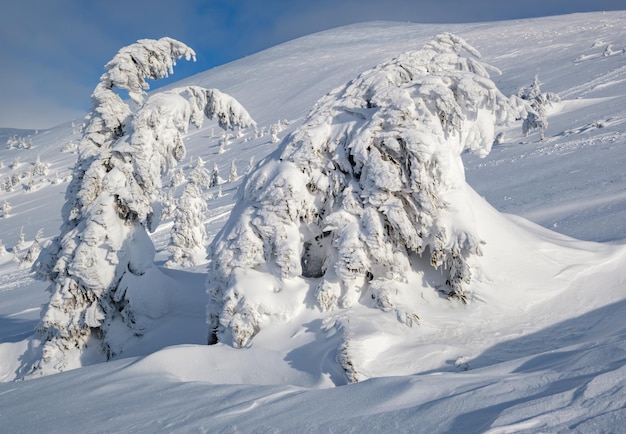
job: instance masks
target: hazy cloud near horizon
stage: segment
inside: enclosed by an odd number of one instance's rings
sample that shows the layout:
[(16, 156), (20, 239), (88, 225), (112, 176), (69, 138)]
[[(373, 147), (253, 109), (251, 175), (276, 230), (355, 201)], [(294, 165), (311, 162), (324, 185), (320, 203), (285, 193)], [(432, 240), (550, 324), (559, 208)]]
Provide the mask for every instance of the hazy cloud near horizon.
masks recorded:
[(309, 33), (357, 22), (376, 20), (408, 21), (417, 23), (489, 21), (591, 11), (626, 9), (623, 0), (532, 0), (516, 3), (497, 0), (428, 0), (319, 0), (315, 3), (283, 0), (184, 0), (180, 2), (137, 0), (110, 0), (106, 2), (62, 0), (5, 0), (0, 7), (3, 24), (0, 30), (0, 127), (47, 128), (83, 115), (90, 107), (89, 96), (103, 70), (103, 65), (123, 46), (142, 38), (172, 37), (187, 43), (199, 53), (196, 65), (179, 65), (174, 78), (179, 79)]

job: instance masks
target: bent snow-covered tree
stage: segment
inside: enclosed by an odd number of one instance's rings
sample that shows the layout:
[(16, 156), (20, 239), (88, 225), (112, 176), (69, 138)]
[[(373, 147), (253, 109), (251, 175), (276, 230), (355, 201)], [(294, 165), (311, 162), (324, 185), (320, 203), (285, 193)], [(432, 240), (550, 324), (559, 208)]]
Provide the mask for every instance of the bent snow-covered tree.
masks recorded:
[[(472, 257), (481, 254), (481, 239), (468, 206), (461, 153), (468, 149), (484, 157), (493, 143), (495, 126), (515, 119), (519, 111), (496, 87), (487, 74), (490, 67), (481, 61), (479, 53), (460, 38), (450, 34), (440, 34), (419, 51), (409, 52), (370, 70), (318, 101), (301, 127), (285, 138), (276, 153), (249, 175), (229, 221), (214, 241), (207, 289), (210, 299), (208, 307), (209, 343), (224, 342), (240, 348), (271, 321), (283, 322), (289, 315), (286, 305), (293, 278), (305, 278), (312, 286), (319, 310), (344, 309), (359, 301), (368, 306), (395, 312), (399, 320), (410, 325), (419, 306), (402, 306), (405, 277), (419, 266), (441, 270), (443, 277), (440, 289), (448, 298), (466, 301), (472, 280)], [(246, 280), (253, 273), (270, 275), (265, 289), (259, 275), (251, 286)]]
[[(144, 90), (148, 88), (145, 79), (158, 79), (170, 73), (175, 60), (182, 57), (189, 59), (195, 56), (193, 50), (169, 37), (156, 40), (143, 40), (122, 49), (106, 66), (107, 71), (102, 77), (92, 96), (94, 103), (80, 145), (80, 152), (66, 196), (61, 232), (41, 254), (34, 266), (39, 276), (50, 281), (51, 300), (44, 309), (38, 329), (43, 341), (42, 356), (34, 371), (43, 374), (79, 366), (79, 358), (90, 340), (98, 344), (108, 359), (121, 351), (126, 341), (140, 335), (151, 319), (163, 314), (166, 309), (164, 279), (153, 265), (154, 248), (147, 232), (158, 225), (163, 175), (186, 155), (182, 137), (191, 123), (200, 126), (204, 117), (217, 118), (223, 128), (255, 124), (244, 108), (233, 98), (214, 89), (187, 87), (156, 94), (144, 102)], [(135, 112), (114, 92), (113, 88), (126, 89), (138, 107)]]

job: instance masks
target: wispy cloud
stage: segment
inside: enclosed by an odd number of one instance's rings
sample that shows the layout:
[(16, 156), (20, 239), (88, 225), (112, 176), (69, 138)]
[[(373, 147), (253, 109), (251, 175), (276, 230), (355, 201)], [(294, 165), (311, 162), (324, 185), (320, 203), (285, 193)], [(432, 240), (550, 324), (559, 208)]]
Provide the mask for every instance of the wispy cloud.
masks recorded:
[[(4, 0), (0, 6), (0, 15), (3, 19), (0, 36), (0, 127), (16, 126), (42, 128), (67, 120), (87, 111), (90, 105), (89, 96), (103, 70), (103, 65), (123, 46), (142, 38), (174, 37), (193, 47), (200, 54), (195, 68), (181, 68), (184, 73), (198, 72), (305, 34), (362, 21), (385, 20), (420, 22), (460, 22), (497, 20), (582, 11), (624, 9), (623, 0), (529, 0), (517, 3), (493, 0), (318, 0), (314, 2), (282, 0), (190, 0), (178, 2), (147, 0), (110, 0), (99, 2), (64, 0)], [(176, 77), (182, 78), (180, 68)]]

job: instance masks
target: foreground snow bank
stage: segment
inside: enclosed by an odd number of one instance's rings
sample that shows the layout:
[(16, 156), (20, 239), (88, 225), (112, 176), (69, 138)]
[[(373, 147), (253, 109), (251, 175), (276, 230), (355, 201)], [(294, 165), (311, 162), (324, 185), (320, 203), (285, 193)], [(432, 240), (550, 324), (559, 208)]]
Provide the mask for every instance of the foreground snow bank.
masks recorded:
[[(625, 329), (609, 320), (625, 308), (624, 302), (619, 302), (555, 325), (551, 328), (512, 339), (485, 352), (484, 365), (467, 371), (442, 372), (413, 376), (378, 378), (338, 388), (319, 390), (281, 385), (255, 385), (254, 373), (246, 379), (250, 384), (213, 384), (205, 355), (224, 355), (215, 347), (175, 347), (137, 361), (130, 359), (82, 368), (79, 382), (75, 380), (76, 370), (25, 382), (0, 384), (1, 419), (3, 430), (10, 432), (154, 432), (159, 431), (182, 432), (198, 431), (211, 432), (317, 432), (340, 431), (381, 432), (449, 432), (488, 433), (573, 431), (580, 432), (612, 432), (626, 423), (626, 398), (622, 390), (626, 363)], [(267, 366), (249, 354), (238, 361), (248, 360), (249, 366), (236, 365), (241, 371)], [(33, 409), (33, 396), (45, 396), (45, 404)], [(248, 350), (232, 350), (240, 355)]]

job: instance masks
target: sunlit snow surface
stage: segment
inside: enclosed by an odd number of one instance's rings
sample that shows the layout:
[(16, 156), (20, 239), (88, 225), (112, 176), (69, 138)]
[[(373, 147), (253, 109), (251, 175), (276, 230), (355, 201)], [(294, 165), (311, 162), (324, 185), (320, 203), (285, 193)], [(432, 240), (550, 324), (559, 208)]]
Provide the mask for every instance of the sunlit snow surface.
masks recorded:
[[(0, 219), (0, 234), (8, 252), (0, 257), (0, 380), (0, 432), (8, 432), (461, 432), (620, 432), (626, 424), (626, 323), (626, 250), (621, 243), (626, 237), (626, 53), (626, 12), (611, 12), (511, 22), (443, 26), (369, 22), (308, 36), (198, 75), (181, 83), (217, 88), (238, 98), (266, 133), (258, 138), (249, 130), (219, 153), (220, 128), (210, 123), (186, 136), (189, 157), (202, 156), (209, 170), (216, 161), (224, 179), (234, 158), (242, 176), (253, 156), (256, 163), (276, 149), (269, 132), (270, 126), (286, 119), (280, 138), (297, 126), (317, 99), (361, 72), (404, 51), (417, 48), (441, 30), (456, 33), (480, 51), (485, 61), (501, 69), (502, 75), (492, 77), (502, 92), (509, 95), (530, 84), (537, 73), (543, 90), (558, 93), (564, 101), (550, 113), (545, 142), (540, 142), (538, 132), (523, 138), (519, 122), (506, 129), (504, 139), (484, 160), (469, 154), (464, 159), (467, 182), (478, 192), (471, 204), (486, 243), (474, 299), (467, 305), (444, 301), (430, 289), (422, 291), (419, 326), (408, 328), (389, 317), (356, 308), (351, 330), (359, 332), (358, 359), (370, 380), (348, 386), (334, 359), (337, 344), (327, 326), (314, 321), (311, 311), (303, 308), (298, 321), (262, 331), (247, 349), (238, 350), (222, 345), (206, 346), (204, 265), (192, 270), (164, 270), (180, 284), (166, 314), (116, 360), (95, 365), (87, 355), (80, 369), (33, 380), (15, 381), (37, 344), (32, 332), (46, 299), (45, 284), (33, 280), (27, 268), (13, 262), (13, 249), (22, 228), (26, 239), (24, 253), (40, 228), (47, 239), (58, 233), (63, 196), (75, 157), (68, 143), (81, 137), (70, 124), (31, 134), (33, 149), (0, 149), (0, 179), (29, 171), (38, 156), (51, 167), (44, 178), (35, 178), (34, 191), (27, 191), (28, 175), (12, 192), (0, 191), (0, 202), (10, 202), (10, 215)], [(222, 184), (222, 198), (214, 187), (205, 224), (210, 239), (220, 230), (233, 207), (238, 182)], [(171, 221), (165, 221), (153, 235), (159, 266), (165, 262)]]

